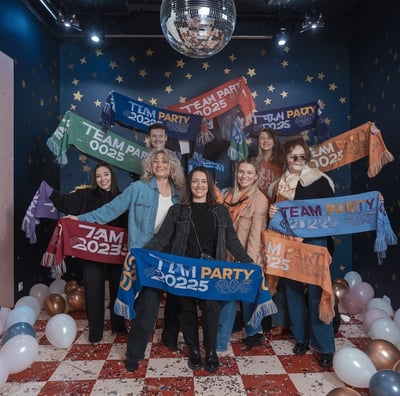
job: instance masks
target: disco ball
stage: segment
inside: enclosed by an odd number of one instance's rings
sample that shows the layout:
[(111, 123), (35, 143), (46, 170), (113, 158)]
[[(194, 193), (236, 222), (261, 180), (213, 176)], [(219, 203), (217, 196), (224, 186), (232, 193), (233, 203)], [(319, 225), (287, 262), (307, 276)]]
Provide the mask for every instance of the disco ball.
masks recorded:
[(160, 20), (163, 33), (170, 45), (177, 51), (182, 54), (192, 58), (206, 58), (214, 55), (219, 52), (227, 45), (231, 38), (235, 28), (236, 20), (236, 8), (233, 0), (163, 0), (161, 5), (160, 14)]

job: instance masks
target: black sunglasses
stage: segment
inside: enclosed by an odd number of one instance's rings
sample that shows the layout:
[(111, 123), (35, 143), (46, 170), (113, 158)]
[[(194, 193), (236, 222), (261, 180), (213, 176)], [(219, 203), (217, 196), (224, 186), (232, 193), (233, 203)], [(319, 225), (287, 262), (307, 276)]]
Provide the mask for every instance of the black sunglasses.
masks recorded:
[(300, 161), (306, 161), (306, 156), (304, 155), (294, 155), (290, 157), (291, 161), (295, 162)]

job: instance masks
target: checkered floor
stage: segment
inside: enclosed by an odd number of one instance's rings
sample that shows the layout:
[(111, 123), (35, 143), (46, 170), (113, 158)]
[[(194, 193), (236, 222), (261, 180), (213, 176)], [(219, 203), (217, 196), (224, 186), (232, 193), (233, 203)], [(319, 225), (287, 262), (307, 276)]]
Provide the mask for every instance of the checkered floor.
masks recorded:
[[(220, 367), (217, 373), (209, 373), (203, 370), (194, 372), (187, 367), (187, 350), (181, 337), (178, 352), (171, 352), (159, 341), (163, 322), (163, 307), (161, 308), (156, 328), (147, 347), (145, 360), (141, 362), (136, 372), (128, 372), (124, 365), (127, 337), (112, 335), (108, 319), (102, 342), (92, 346), (88, 341), (87, 321), (84, 312), (68, 312), (76, 321), (78, 330), (75, 342), (67, 349), (57, 349), (50, 344), (44, 334), (49, 315), (43, 310), (35, 323), (36, 336), (39, 343), (39, 355), (30, 368), (16, 374), (9, 375), (7, 382), (0, 390), (0, 395), (56, 396), (69, 395), (124, 395), (128, 396), (145, 395), (169, 396), (176, 395), (265, 395), (325, 395), (334, 389), (345, 385), (336, 375), (333, 369), (323, 369), (318, 365), (317, 356), (310, 351), (305, 356), (296, 356), (291, 352), (294, 342), (291, 336), (274, 337), (267, 335), (262, 346), (256, 347), (249, 351), (244, 351), (241, 341), (243, 335), (239, 332), (233, 334), (228, 351), (220, 354)], [(337, 349), (347, 346), (354, 346), (363, 350), (370, 340), (359, 319), (353, 316), (350, 320), (342, 323), (335, 340)], [(369, 395), (368, 389), (355, 389), (363, 396)]]

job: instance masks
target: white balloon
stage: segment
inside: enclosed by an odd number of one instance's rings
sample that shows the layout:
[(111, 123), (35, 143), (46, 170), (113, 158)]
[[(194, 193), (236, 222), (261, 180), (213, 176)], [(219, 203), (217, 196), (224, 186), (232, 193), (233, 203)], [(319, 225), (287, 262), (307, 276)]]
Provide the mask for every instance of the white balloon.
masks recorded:
[(34, 311), (36, 315), (36, 319), (39, 315), (41, 310), (40, 303), (37, 298), (36, 298), (32, 296), (25, 296), (23, 297), (22, 297), (16, 302), (15, 307), (22, 305), (30, 306)]
[(71, 346), (76, 337), (77, 329), (76, 322), (71, 316), (67, 314), (61, 313), (62, 314), (57, 314), (50, 318), (46, 325), (45, 334), (49, 342), (55, 347), (65, 349)]
[(367, 303), (366, 310), (370, 309), (375, 308), (381, 309), (388, 313), (389, 317), (393, 317), (393, 309), (390, 302), (386, 299), (382, 298), (373, 298)]
[(57, 279), (52, 282), (49, 287), (49, 294), (62, 294), (64, 293), (64, 289), (67, 282), (65, 280), (61, 279)]
[(0, 388), (5, 385), (5, 384), (7, 381), (9, 373), (8, 370), (4, 357), (0, 356)]
[(35, 360), (38, 354), (39, 347), (38, 343), (36, 339), (30, 335), (25, 334), (21, 334), (13, 337), (7, 341), (7, 343), (3, 345), (0, 351), (0, 358), (2, 358), (4, 362), (9, 374), (14, 374), (22, 371), (29, 367)]
[(33, 326), (36, 320), (36, 315), (33, 309), (29, 306), (24, 305), (20, 305), (12, 310), (8, 316), (7, 319), (5, 329), (7, 329), (15, 323), (24, 322), (28, 323)]
[(358, 272), (354, 271), (349, 271), (344, 275), (344, 279), (348, 282), (349, 286), (350, 289), (356, 285), (362, 282), (362, 280), (361, 276)]
[(400, 328), (400, 307), (395, 313), (393, 319), (397, 324)]
[(372, 339), (383, 339), (392, 343), (393, 345), (397, 345), (400, 340), (400, 327), (390, 318), (379, 318), (372, 322), (369, 331), (369, 333)]
[(30, 290), (29, 295), (34, 297), (38, 299), (41, 308), (43, 308), (43, 304), (46, 297), (50, 294), (49, 291), (49, 287), (46, 285), (42, 283), (38, 283), (34, 285), (33, 285), (31, 289)]
[(354, 387), (363, 388), (368, 388), (370, 379), (377, 371), (373, 363), (366, 353), (356, 348), (350, 347), (343, 347), (335, 353), (333, 360), (333, 367), (336, 374), (343, 382)]

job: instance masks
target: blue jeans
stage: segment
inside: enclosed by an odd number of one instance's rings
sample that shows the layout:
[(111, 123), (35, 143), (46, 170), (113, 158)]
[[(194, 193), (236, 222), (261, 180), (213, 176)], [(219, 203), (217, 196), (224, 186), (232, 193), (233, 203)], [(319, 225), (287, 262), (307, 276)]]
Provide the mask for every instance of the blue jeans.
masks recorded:
[(233, 325), (235, 320), (237, 309), (237, 305), (238, 301), (234, 300), (227, 301), (221, 301), (221, 307), (217, 337), (217, 351), (221, 352), (226, 350), (232, 333)]
[(277, 306), (278, 312), (272, 315), (272, 327), (280, 327), (287, 328), (290, 322), (287, 304), (286, 291), (285, 283), (286, 279), (282, 277), (279, 280), (279, 282), (276, 293), (273, 297), (273, 300)]
[(261, 324), (257, 327), (255, 328), (247, 323), (249, 322), (249, 321), (256, 307), (256, 304), (252, 302), (248, 302), (242, 301), (241, 304), (243, 321), (245, 325), (245, 332), (246, 336), (251, 336), (257, 333), (262, 333), (262, 329)]
[(304, 284), (290, 279), (286, 279), (286, 292), (288, 304), (288, 309), (290, 317), (292, 329), (292, 333), (295, 339), (296, 343), (301, 343), (308, 344), (320, 353), (334, 353), (335, 349), (333, 322), (326, 324), (319, 319), (319, 305), (322, 291), (321, 287), (315, 285), (307, 284), (307, 293), (305, 293)]

